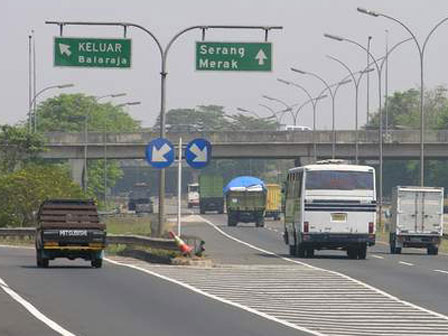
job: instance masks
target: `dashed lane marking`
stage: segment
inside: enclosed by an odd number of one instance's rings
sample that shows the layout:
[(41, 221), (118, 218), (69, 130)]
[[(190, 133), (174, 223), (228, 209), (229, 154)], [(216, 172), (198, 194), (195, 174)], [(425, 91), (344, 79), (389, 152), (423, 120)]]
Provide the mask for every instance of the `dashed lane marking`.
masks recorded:
[(402, 261), (399, 261), (400, 264), (408, 266), (414, 266), (414, 264)]
[(207, 223), (223, 235), (232, 240), (264, 254), (272, 256), (291, 263), (291, 265), (223, 265), (212, 268), (177, 267), (148, 264), (144, 262), (127, 259), (111, 262), (136, 269), (185, 287), (191, 290), (224, 303), (235, 306), (281, 324), (316, 335), (331, 336), (343, 335), (370, 336), (448, 335), (448, 317), (400, 299), (367, 284), (340, 273), (319, 268), (297, 260), (284, 257), (251, 244), (229, 235), (211, 222), (203, 219)]
[(384, 257), (372, 254), (371, 255), (372, 257), (378, 259), (384, 259)]
[(445, 273), (443, 274), (448, 274), (448, 271), (440, 270), (434, 270), (434, 272)]

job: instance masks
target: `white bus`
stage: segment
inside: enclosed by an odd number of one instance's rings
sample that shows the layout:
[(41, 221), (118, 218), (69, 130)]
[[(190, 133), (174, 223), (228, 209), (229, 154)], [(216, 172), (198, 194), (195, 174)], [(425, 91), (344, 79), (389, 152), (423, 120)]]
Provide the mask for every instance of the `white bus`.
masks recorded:
[(366, 259), (367, 247), (375, 244), (376, 204), (375, 173), (373, 167), (356, 165), (340, 164), (338, 160), (325, 160), (316, 164), (290, 169), (288, 173), (286, 188), (285, 229), (284, 236), (285, 242), (289, 247), (289, 251), (292, 256), (307, 257), (312, 257), (315, 250), (329, 249), (340, 250), (346, 250), (349, 258), (356, 259)]

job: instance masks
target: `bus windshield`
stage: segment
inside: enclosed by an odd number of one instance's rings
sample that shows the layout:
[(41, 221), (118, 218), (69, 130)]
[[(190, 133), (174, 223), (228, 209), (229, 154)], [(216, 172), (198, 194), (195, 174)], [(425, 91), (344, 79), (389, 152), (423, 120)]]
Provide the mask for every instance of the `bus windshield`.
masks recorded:
[(320, 171), (308, 171), (306, 175), (306, 189), (309, 190), (373, 190), (374, 178), (373, 172), (347, 171), (337, 171), (324, 170)]

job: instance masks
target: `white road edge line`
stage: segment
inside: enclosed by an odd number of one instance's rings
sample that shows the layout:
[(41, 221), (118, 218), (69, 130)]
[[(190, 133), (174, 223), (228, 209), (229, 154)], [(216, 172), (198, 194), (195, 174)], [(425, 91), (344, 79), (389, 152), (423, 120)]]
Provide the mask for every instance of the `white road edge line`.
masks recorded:
[(448, 271), (440, 270), (433, 270), (434, 272), (438, 272), (448, 274)]
[(407, 266), (414, 266), (414, 264), (402, 261), (399, 261), (399, 263)]
[(66, 336), (77, 336), (70, 332), (52, 320), (47, 317), (38, 310), (29, 302), (24, 299), (7, 285), (0, 277), (0, 285), (1, 289), (9, 295), (13, 299), (24, 307), (30, 313), (36, 318), (61, 335)]
[(312, 269), (323, 271), (337, 275), (345, 278), (365, 287), (370, 289), (391, 299), (395, 301), (433, 315), (438, 317), (442, 319), (448, 320), (448, 316), (444, 315), (428, 309), (419, 306), (407, 301), (402, 300), (384, 291), (367, 284), (361, 281), (355, 279), (342, 273), (337, 272), (328, 270), (310, 265), (309, 264), (281, 256), (273, 252), (265, 250), (240, 240), (228, 234), (219, 228), (215, 224), (200, 216), (199, 217), (206, 223), (228, 238), (235, 241), (247, 246), (251, 248), (269, 255), (272, 255), (286, 261), (306, 266)]
[(254, 309), (211, 294), (190, 285), (181, 281), (176, 280), (168, 277), (146, 269), (140, 267), (135, 265), (127, 264), (115, 261), (108, 258), (103, 259), (109, 262), (116, 265), (130, 268), (149, 274), (153, 276), (173, 283), (186, 288), (192, 291), (215, 300), (241, 309), (264, 318), (294, 329), (297, 330), (309, 333), (316, 336), (327, 336), (315, 331), (310, 330), (304, 327), (301, 327), (283, 320), (277, 318)]

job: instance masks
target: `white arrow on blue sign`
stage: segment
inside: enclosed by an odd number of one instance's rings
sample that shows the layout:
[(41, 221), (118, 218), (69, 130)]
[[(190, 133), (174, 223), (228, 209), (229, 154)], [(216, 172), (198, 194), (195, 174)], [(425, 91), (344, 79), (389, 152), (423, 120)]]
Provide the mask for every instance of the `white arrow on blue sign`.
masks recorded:
[(150, 165), (156, 168), (165, 168), (170, 166), (173, 162), (175, 158), (174, 147), (172, 143), (168, 140), (164, 138), (157, 138), (148, 143), (145, 151), (146, 159)]
[(208, 165), (211, 157), (212, 147), (208, 140), (200, 138), (198, 138), (191, 141), (186, 147), (185, 153), (185, 157), (186, 161), (190, 167), (197, 169), (201, 169)]

